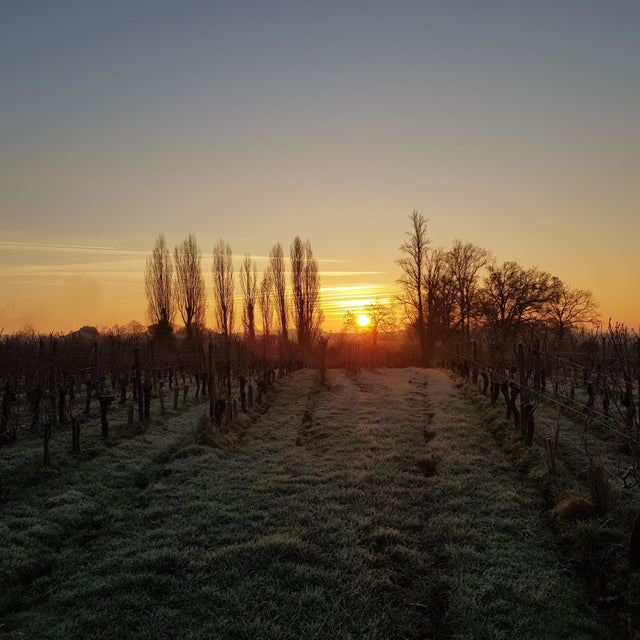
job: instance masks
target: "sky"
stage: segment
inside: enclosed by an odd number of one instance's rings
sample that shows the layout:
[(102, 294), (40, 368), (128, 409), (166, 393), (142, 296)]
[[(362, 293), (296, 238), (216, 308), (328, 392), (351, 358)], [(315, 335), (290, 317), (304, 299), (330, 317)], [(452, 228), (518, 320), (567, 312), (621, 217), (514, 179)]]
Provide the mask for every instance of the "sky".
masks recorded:
[(146, 320), (143, 281), (145, 260), (161, 232), (171, 248), (192, 232), (199, 241), (209, 296), (212, 247), (220, 237), (232, 244), (238, 269), (244, 252), (257, 257), (260, 270), (273, 243), (281, 242), (286, 251), (296, 235), (310, 240), (321, 271), (328, 329), (338, 327), (341, 314), (374, 299), (391, 299), (397, 287), (399, 248), (414, 208), (427, 217), (432, 246), (448, 248), (456, 238), (490, 250), (499, 262), (513, 259), (524, 267), (539, 266), (574, 287), (590, 289), (601, 305), (602, 317), (640, 328), (640, 3), (635, 0), (471, 1), (279, 1), (243, 2), (136, 0), (0, 0), (0, 329), (10, 333), (29, 326), (42, 331), (69, 331), (84, 325), (108, 326)]

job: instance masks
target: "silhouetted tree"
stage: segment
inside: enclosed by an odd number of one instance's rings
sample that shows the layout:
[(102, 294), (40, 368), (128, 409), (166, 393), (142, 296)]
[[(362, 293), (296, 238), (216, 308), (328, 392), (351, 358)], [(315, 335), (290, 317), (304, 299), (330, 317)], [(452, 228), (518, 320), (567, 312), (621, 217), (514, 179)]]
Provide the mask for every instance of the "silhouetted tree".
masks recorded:
[(216, 327), (219, 332), (228, 337), (233, 333), (234, 317), (234, 273), (231, 245), (220, 238), (214, 248), (212, 272), (215, 307)]
[(480, 270), (490, 262), (491, 256), (489, 252), (469, 242), (463, 243), (459, 240), (455, 240), (454, 244), (447, 254), (447, 261), (457, 302), (459, 317), (459, 322), (463, 337), (469, 341), (471, 320), (476, 308)]
[(230, 244), (220, 239), (214, 247), (212, 272), (214, 285), (214, 292), (216, 323), (218, 331), (223, 334), (225, 341), (226, 384), (227, 390), (227, 409), (231, 410), (231, 337), (233, 332), (234, 318), (234, 288), (232, 251)]
[(273, 307), (272, 303), (273, 289), (273, 279), (270, 264), (267, 264), (264, 271), (260, 289), (260, 308), (262, 324), (262, 331), (264, 336), (269, 336), (270, 332), (273, 315)]
[(273, 245), (269, 255), (271, 275), (276, 301), (280, 331), (283, 342), (287, 342), (288, 338), (288, 309), (286, 289), (286, 274), (283, 249), (279, 242)]
[(240, 282), (243, 299), (243, 312), (242, 321), (247, 336), (250, 342), (255, 341), (255, 310), (257, 299), (257, 284), (258, 280), (256, 264), (249, 254), (245, 254), (241, 267), (240, 274)]
[(583, 289), (571, 288), (566, 285), (557, 277), (553, 277), (551, 283), (553, 294), (547, 305), (545, 314), (548, 323), (555, 331), (557, 339), (561, 341), (566, 333), (576, 327), (587, 325), (596, 326), (599, 322), (599, 306), (591, 291)]
[(432, 358), (437, 340), (444, 340), (450, 332), (455, 304), (455, 292), (453, 286), (453, 282), (447, 261), (447, 252), (441, 248), (426, 250), (423, 268), (423, 291), (424, 317), (426, 325), (425, 334), (425, 339), (428, 357)]
[(310, 241), (303, 242), (297, 235), (290, 247), (292, 294), (293, 298), (293, 312), (299, 344), (303, 351), (310, 350), (316, 337), (321, 320), (322, 314), (318, 304), (320, 285), (317, 263), (314, 259)]
[(427, 366), (427, 353), (423, 293), (423, 283), (424, 269), (429, 240), (427, 236), (427, 221), (415, 208), (410, 215), (411, 229), (405, 233), (406, 239), (400, 246), (400, 250), (403, 256), (396, 261), (402, 270), (402, 275), (398, 280), (402, 290), (399, 299), (403, 304), (410, 320), (411, 325), (415, 330), (418, 336), (421, 366)]
[(194, 235), (189, 234), (185, 240), (174, 248), (175, 278), (175, 286), (177, 305), (187, 331), (187, 335), (191, 337), (198, 329), (204, 326), (206, 307), (206, 299), (205, 284), (201, 266), (201, 253)]
[(377, 299), (372, 303), (368, 304), (365, 308), (364, 313), (368, 316), (369, 322), (365, 329), (371, 336), (371, 342), (373, 362), (374, 367), (378, 367), (378, 351), (379, 341), (382, 336), (392, 333), (396, 330), (396, 320), (393, 307)]
[(169, 250), (167, 246), (164, 234), (160, 234), (157, 238), (151, 254), (146, 261), (145, 278), (144, 283), (147, 302), (147, 313), (153, 332), (157, 337), (164, 338), (168, 337), (172, 334), (175, 311), (175, 303), (173, 295), (173, 266)]
[(513, 338), (515, 334), (524, 324), (541, 319), (541, 315), (546, 306), (554, 299), (554, 288), (550, 274), (535, 267), (525, 270), (514, 261), (507, 261), (498, 266), (490, 264), (480, 295), (480, 308), (485, 324), (496, 333), (496, 337), (504, 343)]

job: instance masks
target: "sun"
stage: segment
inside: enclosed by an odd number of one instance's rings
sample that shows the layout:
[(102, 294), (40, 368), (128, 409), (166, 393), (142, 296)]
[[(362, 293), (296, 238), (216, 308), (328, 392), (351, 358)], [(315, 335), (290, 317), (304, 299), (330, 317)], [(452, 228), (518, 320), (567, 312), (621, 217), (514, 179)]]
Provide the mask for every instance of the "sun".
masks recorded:
[(357, 323), (360, 327), (364, 327), (368, 326), (370, 322), (370, 318), (367, 314), (362, 314), (357, 317)]

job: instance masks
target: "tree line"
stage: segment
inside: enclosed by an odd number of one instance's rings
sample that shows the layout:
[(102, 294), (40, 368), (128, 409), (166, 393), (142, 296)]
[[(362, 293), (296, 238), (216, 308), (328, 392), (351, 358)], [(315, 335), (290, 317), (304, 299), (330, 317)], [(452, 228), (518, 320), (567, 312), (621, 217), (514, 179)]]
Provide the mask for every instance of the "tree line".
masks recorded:
[(458, 339), (468, 344), (473, 334), (481, 336), (496, 344), (506, 346), (521, 338), (524, 332), (541, 328), (548, 329), (559, 344), (575, 328), (598, 325), (600, 307), (589, 290), (570, 287), (559, 278), (537, 267), (525, 268), (513, 261), (497, 262), (490, 252), (469, 242), (455, 241), (449, 250), (433, 247), (427, 232), (427, 219), (415, 209), (410, 215), (410, 226), (400, 247), (401, 257), (396, 261), (401, 269), (399, 301), (404, 308), (408, 322), (417, 337), (421, 364), (426, 365), (432, 361), (437, 343)]
[[(249, 341), (256, 341), (259, 319), (262, 336), (270, 336), (276, 331), (283, 343), (290, 340), (290, 320), (299, 346), (303, 352), (311, 350), (318, 336), (322, 320), (322, 312), (319, 304), (320, 276), (310, 241), (296, 236), (290, 246), (289, 257), (290, 289), (287, 285), (287, 270), (284, 251), (280, 242), (275, 243), (270, 250), (268, 260), (260, 279), (256, 262), (249, 254), (245, 254), (240, 266), (239, 274), (242, 330)], [(207, 288), (202, 266), (202, 254), (195, 236), (190, 234), (170, 252), (164, 234), (159, 234), (146, 261), (144, 282), (150, 333), (158, 339), (168, 339), (175, 333), (178, 315), (182, 321), (187, 337), (192, 339), (205, 329), (205, 315), (207, 307)], [(236, 331), (236, 309), (234, 260), (230, 244), (221, 238), (212, 249), (211, 271), (214, 330), (229, 339)]]

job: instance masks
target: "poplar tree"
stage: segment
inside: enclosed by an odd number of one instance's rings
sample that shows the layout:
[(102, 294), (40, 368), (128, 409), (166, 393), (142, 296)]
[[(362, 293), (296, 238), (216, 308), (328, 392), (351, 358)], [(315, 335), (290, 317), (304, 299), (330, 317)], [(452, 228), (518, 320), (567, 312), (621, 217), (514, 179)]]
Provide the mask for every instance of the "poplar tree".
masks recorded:
[(272, 248), (269, 255), (269, 261), (272, 283), (276, 301), (279, 325), (282, 341), (286, 343), (288, 340), (288, 309), (286, 287), (286, 274), (283, 249), (281, 244), (278, 241)]
[(218, 331), (228, 338), (232, 335), (234, 323), (234, 274), (231, 245), (220, 238), (214, 248), (212, 269), (216, 324)]
[(173, 293), (173, 266), (164, 234), (160, 234), (157, 238), (151, 254), (146, 261), (145, 277), (144, 282), (148, 318), (153, 327), (153, 331), (159, 337), (168, 337), (172, 334), (175, 314), (175, 303)]
[(175, 276), (175, 287), (177, 306), (186, 328), (188, 337), (192, 337), (197, 330), (204, 326), (206, 307), (206, 297), (205, 284), (201, 264), (201, 253), (194, 235), (189, 234), (182, 243), (176, 246), (174, 250)]
[(316, 260), (314, 259), (310, 241), (308, 239), (303, 242), (297, 235), (290, 248), (292, 295), (292, 303), (294, 319), (298, 338), (298, 343), (304, 352), (310, 350), (317, 335), (322, 316), (319, 304), (320, 279)]
[(249, 254), (245, 254), (241, 267), (240, 274), (240, 282), (243, 300), (243, 310), (242, 321), (247, 336), (250, 342), (255, 342), (255, 314), (257, 299), (258, 277), (256, 264)]
[(272, 303), (273, 289), (273, 279), (270, 264), (267, 264), (263, 273), (263, 277), (261, 282), (259, 295), (260, 301), (260, 309), (262, 325), (262, 332), (265, 337), (269, 337), (273, 316), (273, 307)]

